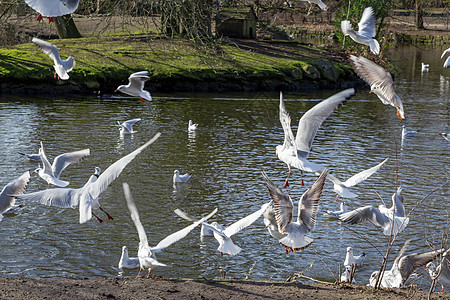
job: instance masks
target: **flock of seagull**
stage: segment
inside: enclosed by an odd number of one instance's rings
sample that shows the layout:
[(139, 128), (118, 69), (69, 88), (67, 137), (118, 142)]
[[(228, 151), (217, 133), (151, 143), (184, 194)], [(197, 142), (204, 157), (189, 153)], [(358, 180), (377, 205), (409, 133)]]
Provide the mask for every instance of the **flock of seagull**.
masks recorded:
[[(289, 171), (283, 189), (288, 186), (292, 168), (314, 173), (319, 177), (303, 194), (298, 202), (297, 215), (294, 219), (294, 201), (262, 171), (262, 177), (271, 199), (256, 211), (228, 226), (208, 221), (218, 212), (217, 208), (202, 218), (193, 217), (178, 209), (174, 212), (191, 224), (167, 236), (155, 246), (150, 246), (128, 183), (123, 183), (124, 194), (130, 214), (139, 236), (138, 257), (130, 257), (126, 245), (122, 249), (122, 255), (119, 262), (119, 268), (139, 268), (138, 277), (142, 270), (148, 270), (147, 278), (153, 268), (167, 266), (157, 260), (156, 254), (183, 238), (196, 227), (201, 225), (201, 236), (213, 236), (219, 244), (217, 250), (222, 255), (237, 255), (242, 249), (232, 241), (232, 237), (253, 223), (262, 216), (268, 231), (289, 254), (309, 248), (314, 240), (307, 235), (314, 227), (326, 178), (332, 182), (334, 191), (342, 200), (339, 211), (327, 211), (326, 215), (351, 225), (369, 223), (381, 228), (383, 235), (396, 236), (404, 230), (409, 221), (409, 216), (405, 214), (404, 201), (401, 186), (392, 196), (392, 207), (368, 205), (348, 212), (344, 199), (358, 197), (349, 188), (367, 179), (384, 165), (388, 159), (343, 181), (331, 174), (326, 166), (308, 160), (316, 133), (326, 119), (356, 92), (351, 88), (340, 92), (318, 103), (300, 118), (295, 139), (291, 127), (291, 118), (285, 106), (282, 93), (280, 93), (279, 117), (284, 133), (284, 144), (276, 146), (277, 157), (287, 165)], [(21, 206), (15, 204), (17, 198), (24, 203), (34, 202), (64, 208), (79, 208), (79, 223), (86, 223), (94, 216), (100, 223), (104, 221), (93, 212), (98, 209), (104, 212), (109, 219), (114, 219), (100, 206), (99, 197), (135, 157), (159, 138), (160, 132), (146, 143), (109, 166), (104, 172), (97, 166), (83, 187), (77, 188), (68, 188), (69, 182), (60, 179), (60, 175), (67, 166), (81, 161), (90, 155), (89, 148), (59, 155), (49, 164), (42, 141), (38, 154), (21, 154), (32, 160), (38, 161), (42, 166), (33, 171), (49, 184), (47, 189), (26, 194), (24, 193), (31, 176), (29, 171), (7, 184), (0, 193), (0, 221), (4, 214), (17, 210)], [(436, 279), (442, 286), (450, 286), (450, 250), (440, 249), (423, 253), (405, 254), (408, 241), (394, 260), (392, 268), (384, 273), (381, 280), (381, 287), (406, 287), (414, 278), (413, 270), (425, 266), (432, 279)], [(395, 91), (391, 74), (367, 58), (350, 55), (350, 61), (356, 73), (369, 84), (371, 89), (384, 104), (395, 106), (399, 119), (406, 119), (402, 101)], [(355, 31), (349, 21), (342, 21), (341, 25), (344, 35), (349, 36), (356, 42), (369, 46), (371, 52), (377, 55), (380, 50), (379, 43), (374, 39), (376, 21), (372, 7), (364, 10), (359, 26), (359, 31)], [(60, 58), (58, 48), (48, 42), (33, 37), (33, 42), (54, 60), (55, 76), (66, 81), (76, 61), (70, 56), (66, 61)], [(115, 90), (138, 98), (143, 102), (152, 100), (150, 93), (144, 89), (144, 83), (150, 78), (147, 70), (130, 74), (128, 85), (121, 85)], [(352, 248), (348, 247), (344, 263), (345, 269), (341, 276), (341, 281), (352, 281), (351, 268), (363, 264), (366, 255), (354, 256)], [(51, 16), (47, 8), (49, 0), (26, 0), (26, 3), (45, 16)], [(142, 120), (138, 118), (118, 123), (121, 134), (134, 134), (133, 125)], [(78, 0), (61, 1), (59, 8), (65, 14), (71, 13), (78, 5)], [(173, 185), (188, 183), (192, 174), (181, 175), (176, 169), (173, 173)], [(374, 287), (379, 273), (375, 270), (368, 283)], [(198, 125), (189, 120), (188, 131), (195, 131)], [(402, 136), (416, 134), (403, 126)], [(440, 263), (437, 267), (433, 261), (440, 256)], [(450, 68), (450, 61), (448, 57), (445, 66)], [(441, 134), (448, 141), (447, 133)], [(311, 4), (321, 2), (309, 0)], [(450, 47), (443, 55), (450, 52)]]

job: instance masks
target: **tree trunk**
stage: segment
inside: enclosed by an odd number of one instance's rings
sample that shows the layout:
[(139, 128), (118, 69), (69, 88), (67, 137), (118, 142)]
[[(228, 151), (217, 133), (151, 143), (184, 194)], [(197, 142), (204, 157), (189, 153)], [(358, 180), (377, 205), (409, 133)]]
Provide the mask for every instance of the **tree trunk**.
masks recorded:
[(71, 15), (67, 15), (61, 16), (54, 18), (55, 25), (57, 32), (58, 35), (60, 39), (69, 38), (78, 38), (82, 37), (77, 28), (75, 24)]
[(415, 19), (415, 23), (416, 29), (426, 29), (424, 28), (423, 19), (423, 11), (422, 0), (416, 0), (416, 6)]

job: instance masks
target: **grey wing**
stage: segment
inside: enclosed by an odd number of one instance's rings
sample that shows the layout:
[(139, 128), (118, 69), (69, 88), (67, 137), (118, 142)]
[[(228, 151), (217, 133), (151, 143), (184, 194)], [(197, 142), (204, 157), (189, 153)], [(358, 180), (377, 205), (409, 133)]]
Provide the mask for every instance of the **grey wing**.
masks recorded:
[(0, 214), (3, 212), (15, 203), (15, 197), (10, 195), (22, 195), (25, 190), (29, 181), (30, 177), (30, 173), (31, 172), (27, 171), (19, 177), (8, 183), (2, 190), (0, 194)]
[(86, 157), (90, 155), (90, 150), (88, 149), (85, 149), (81, 150), (68, 153), (65, 153), (58, 156), (54, 159), (52, 166), (53, 173), (56, 178), (59, 178), (61, 173), (69, 164), (76, 163), (81, 161)]
[(368, 37), (375, 37), (376, 33), (376, 18), (374, 14), (373, 10), (371, 7), (367, 7), (364, 11), (361, 19), (359, 23), (358, 24), (358, 29), (360, 34), (365, 36)]
[(271, 204), (272, 202), (271, 200), (270, 202), (263, 204), (261, 208), (257, 211), (251, 214), (232, 224), (225, 229), (224, 232), (227, 237), (230, 237), (245, 228), (249, 226), (257, 220), (267, 209)]
[(441, 58), (443, 58), (446, 54), (446, 53), (450, 52), (450, 48), (447, 49), (442, 53)]
[(169, 246), (183, 238), (189, 233), (196, 227), (207, 220), (211, 217), (218, 211), (217, 207), (214, 211), (207, 216), (180, 230), (172, 234), (171, 234), (159, 242), (155, 247), (151, 247), (151, 251), (158, 252), (165, 248), (169, 247)]
[(310, 232), (314, 226), (320, 199), (324, 185), (328, 172), (327, 170), (323, 170), (316, 182), (301, 196), (299, 203), (298, 212), (298, 218), (299, 222), (303, 223)]
[(364, 206), (366, 207), (361, 207), (346, 213), (341, 214), (339, 218), (340, 220), (350, 224), (361, 224), (359, 223), (369, 222), (375, 225), (380, 227), (384, 225), (385, 223), (389, 222), (389, 218), (383, 214), (376, 208), (372, 206)]
[(110, 183), (116, 179), (127, 165), (129, 163), (140, 153), (148, 146), (154, 142), (161, 134), (157, 133), (153, 138), (143, 145), (134, 151), (123, 157), (114, 163), (109, 166), (98, 178), (94, 183), (90, 184), (88, 188), (90, 194), (93, 198), (97, 198), (102, 192), (106, 190)]
[(58, 48), (53, 44), (42, 40), (37, 38), (33, 38), (32, 41), (33, 42), (38, 45), (45, 54), (49, 55), (52, 60), (56, 61), (60, 60), (60, 57)]
[(141, 72), (137, 72), (130, 75), (129, 80), (130, 87), (139, 90), (143, 90), (145, 82), (146, 81), (150, 79), (148, 71), (139, 71)]
[(289, 114), (286, 108), (283, 99), (283, 95), (281, 91), (280, 94), (279, 116), (279, 117), (284, 133), (284, 138), (283, 149), (292, 148), (290, 147), (295, 147), (295, 145), (293, 133), (291, 127), (291, 119)]
[(44, 143), (40, 142), (41, 148), (40, 146), (39, 152), (40, 158), (41, 156), (41, 161), (43, 165), (43, 169), (44, 173), (51, 175), (53, 175), (52, 167), (49, 162), (47, 158), (44, 149), (43, 144)]
[(70, 56), (65, 60), (61, 60), (61, 63), (64, 68), (67, 71), (65, 72), (70, 72), (75, 66), (75, 59), (71, 56)]
[(174, 212), (180, 217), (188, 221), (194, 222), (198, 220), (197, 219), (187, 214), (179, 209), (175, 209)]
[(132, 130), (132, 126), (138, 122), (142, 120), (140, 118), (136, 118), (136, 119), (129, 120), (122, 123), (122, 127), (123, 125), (127, 130), (131, 132)]
[(441, 263), (441, 276), (444, 278), (450, 278), (450, 249), (448, 249), (443, 255)]
[(27, 194), (18, 195), (14, 195), (15, 198), (25, 201), (38, 202), (44, 205), (57, 207), (64, 208), (75, 208), (79, 203), (79, 189), (63, 188), (55, 188), (53, 189), (48, 189), (41, 191), (31, 193)]
[(265, 184), (268, 189), (274, 204), (274, 210), (279, 231), (282, 233), (285, 233), (285, 229), (287, 225), (291, 223), (293, 214), (293, 203), (289, 195), (286, 194), (280, 189), (270, 180), (265, 172), (262, 172), (263, 179)]
[(365, 81), (370, 85), (375, 85), (379, 86), (385, 96), (389, 99), (393, 99), (395, 94), (394, 83), (391, 74), (385, 70), (385, 69), (371, 61), (363, 57), (356, 57), (351, 54), (350, 59), (353, 67), (356, 73)]
[(322, 101), (309, 110), (304, 114), (300, 120), (295, 141), (296, 147), (298, 150), (303, 151), (309, 153), (315, 136), (318, 130), (321, 125), (348, 97), (352, 96), (356, 91), (352, 88), (340, 92)]
[(145, 232), (144, 228), (140, 220), (137, 208), (133, 199), (130, 191), (129, 186), (127, 183), (123, 183), (123, 189), (127, 204), (131, 217), (133, 221), (138, 232), (139, 239), (141, 244), (148, 247), (148, 243), (147, 236)]
[(401, 196), (402, 189), (401, 185), (397, 190), (392, 196), (392, 200), (395, 205), (395, 215), (400, 217), (404, 217), (405, 215), (404, 204), (403, 206), (404, 199), (402, 195)]
[(381, 168), (382, 165), (387, 162), (388, 158), (384, 160), (384, 161), (377, 165), (373, 167), (358, 173), (354, 175), (347, 180), (343, 183), (346, 187), (350, 187), (355, 185), (365, 180)]
[(407, 255), (402, 257), (399, 262), (399, 267), (403, 282), (407, 280), (409, 277), (416, 269), (424, 266), (430, 262), (438, 256), (443, 250), (442, 248), (441, 250), (428, 252), (419, 254), (416, 253)]

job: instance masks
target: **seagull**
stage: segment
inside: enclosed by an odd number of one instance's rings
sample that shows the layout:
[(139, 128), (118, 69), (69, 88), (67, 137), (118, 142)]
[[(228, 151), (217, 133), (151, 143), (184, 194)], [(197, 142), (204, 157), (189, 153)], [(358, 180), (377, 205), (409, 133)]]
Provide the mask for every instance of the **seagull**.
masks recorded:
[(328, 9), (327, 5), (325, 4), (320, 0), (300, 0), (305, 2), (306, 2), (306, 1), (310, 3), (310, 5), (307, 15), (308, 17), (311, 11), (312, 7), (313, 4), (317, 4), (320, 8), (321, 9), (325, 11)]
[(151, 101), (152, 98), (149, 92), (143, 89), (146, 81), (150, 79), (148, 71), (142, 71), (131, 74), (129, 78), (129, 85), (120, 85), (115, 91), (115, 92), (119, 91), (126, 94), (133, 96), (139, 97), (142, 102)]
[(79, 4), (79, 0), (25, 0), (26, 4), (27, 4), (36, 11), (40, 14), (45, 17), (54, 17), (66, 15), (71, 14), (77, 9)]
[[(443, 67), (445, 68), (449, 68), (450, 66), (450, 56), (448, 56), (444, 63)], [(447, 49), (442, 53), (441, 58), (442, 58), (447, 54), (445, 53), (450, 53), (450, 48)]]
[(66, 187), (70, 183), (67, 181), (63, 181), (59, 179), (61, 172), (70, 164), (76, 163), (81, 161), (86, 157), (90, 155), (90, 149), (85, 149), (73, 152), (65, 153), (58, 156), (54, 159), (52, 166), (49, 162), (47, 158), (44, 149), (42, 141), (41, 143), (41, 147), (39, 150), (39, 154), (41, 158), (43, 167), (40, 167), (33, 171), (35, 172), (50, 185), (53, 185), (61, 187)]
[(297, 221), (292, 220), (294, 209), (292, 199), (274, 184), (268, 177), (264, 171), (262, 174), (265, 184), (268, 189), (274, 204), (274, 210), (279, 233), (287, 235), (279, 240), (280, 244), (285, 247), (287, 253), (291, 252), (300, 251), (310, 246), (313, 241), (313, 239), (305, 235), (312, 230), (315, 224), (316, 216), (324, 184), (328, 171), (325, 169), (316, 181), (301, 197), (298, 206), (298, 212)]
[(351, 55), (350, 58), (353, 68), (358, 75), (365, 81), (369, 84), (371, 88), (370, 92), (374, 92), (378, 96), (382, 103), (387, 105), (389, 104), (397, 108), (397, 116), (401, 119), (405, 118), (403, 106), (402, 102), (398, 95), (395, 92), (394, 87), (394, 83), (391, 74), (383, 68), (371, 61), (363, 57), (362, 56), (358, 57)]
[[(352, 268), (351, 266), (345, 266), (345, 270), (343, 271), (341, 275), (340, 280), (342, 282), (350, 283), (351, 276), (351, 272)], [(351, 283), (356, 283), (354, 277)]]
[(28, 154), (19, 152), (17, 153), (27, 158), (28, 160), (33, 161), (40, 162), (42, 161), (40, 155), (38, 154)]
[[(339, 218), (340, 220), (352, 225), (355, 224), (365, 223), (369, 222), (378, 227), (382, 227), (384, 235), (391, 236), (391, 230), (393, 235), (396, 235), (406, 228), (406, 227), (409, 222), (409, 218), (405, 217), (405, 213), (403, 203), (403, 196), (401, 196), (402, 189), (400, 186), (392, 196), (393, 206), (388, 210), (385, 205), (381, 205), (377, 208), (370, 205), (369, 206), (361, 207), (346, 213), (343, 213)], [(392, 223), (395, 225), (392, 231)]]
[(194, 124), (192, 120), (189, 120), (188, 129), (188, 131), (195, 131), (197, 129), (198, 125), (199, 124)]
[[(66, 80), (70, 79), (68, 74), (75, 66), (75, 61), (73, 57), (69, 56), (66, 60), (62, 60), (59, 54), (59, 51), (57, 47), (51, 43), (42, 40), (37, 38), (33, 38), (32, 41), (39, 46), (44, 53), (48, 55), (53, 60), (54, 64), (54, 68), (56, 73), (55, 76), (58, 75), (58, 79)], [(55, 0), (58, 1), (60, 0)]]
[(136, 257), (132, 257), (130, 258), (128, 254), (128, 248), (125, 246), (123, 246), (122, 249), (122, 254), (118, 264), (118, 268), (120, 269), (124, 269), (124, 268), (128, 269), (132, 269), (139, 268), (140, 266), (139, 259)]
[(421, 65), (421, 69), (422, 73), (424, 71), (429, 71), (429, 64), (426, 64), (422, 62)]
[(160, 263), (156, 260), (155, 253), (160, 252), (164, 249), (183, 238), (196, 227), (210, 218), (216, 213), (217, 209), (216, 209), (207, 216), (180, 230), (168, 236), (159, 242), (157, 246), (151, 247), (149, 246), (147, 236), (139, 217), (139, 214), (127, 183), (123, 183), (123, 188), (129, 211), (130, 211), (131, 217), (135, 225), (138, 232), (140, 242), (139, 243), (138, 258), (139, 260), (140, 270), (137, 276), (138, 277), (143, 269), (149, 269), (147, 277), (148, 278), (153, 267), (166, 266), (165, 264)]
[(366, 256), (367, 255), (363, 252), (361, 255), (355, 256), (354, 257), (353, 252), (352, 247), (347, 247), (346, 257), (344, 262), (344, 266), (346, 267), (350, 266), (351, 267), (352, 265), (361, 266), (365, 260)]
[(376, 20), (374, 12), (371, 7), (367, 7), (364, 11), (358, 26), (359, 31), (355, 31), (352, 27), (351, 22), (347, 20), (341, 21), (341, 28), (345, 36), (349, 36), (356, 42), (365, 45), (369, 46), (372, 53), (378, 55), (380, 51), (380, 47), (378, 41), (374, 38), (376, 34)]
[(343, 200), (340, 205), (340, 209), (336, 211), (332, 211), (328, 210), (327, 211), (326, 213), (323, 214), (331, 218), (339, 218), (341, 214), (348, 212), (347, 207), (344, 202)]
[(119, 122), (121, 121), (117, 121), (118, 125), (120, 126), (119, 131), (120, 129), (120, 134), (130, 134), (135, 133), (138, 131), (134, 131), (132, 126), (141, 121), (141, 119), (140, 118), (136, 118), (134, 119), (128, 120), (122, 123)]
[[(393, 265), (389, 271), (384, 271), (380, 286), (390, 288), (400, 288), (404, 287), (408, 285), (408, 280), (413, 273), (416, 269), (424, 266), (431, 261), (443, 251), (443, 249), (419, 254), (417, 253), (402, 256), (405, 251), (406, 251), (406, 247), (409, 241), (407, 241), (395, 259)], [(371, 274), (369, 281), (369, 286), (375, 287), (376, 281), (379, 271), (376, 271)]]
[(444, 286), (446, 286), (450, 287), (450, 249), (448, 249), (443, 255), (440, 263), (437, 268), (434, 263), (430, 262), (425, 266), (425, 270), (427, 270), (431, 278), (431, 279), (436, 280), (440, 283), (442, 288), (441, 291), (442, 292), (446, 291)]
[(402, 138), (404, 138), (408, 136), (411, 136), (419, 132), (421, 130), (412, 131), (408, 131), (405, 125), (402, 125)]
[(339, 195), (344, 198), (354, 198), (358, 196), (351, 192), (349, 188), (356, 185), (365, 180), (380, 169), (387, 161), (388, 157), (379, 164), (373, 167), (358, 173), (354, 175), (348, 179), (344, 182), (342, 182), (337, 178), (331, 174), (328, 174), (327, 178), (331, 180), (334, 185), (333, 190)]
[(447, 133), (443, 132), (445, 133), (439, 133), (439, 135), (441, 135), (445, 140), (450, 141), (450, 139)]
[[(286, 109), (283, 99), (282, 93), (280, 91), (280, 112), (279, 117), (284, 133), (284, 144), (276, 146), (276, 153), (278, 158), (288, 165), (289, 172), (284, 185), (284, 189), (289, 185), (288, 180), (291, 174), (291, 167), (300, 169), (301, 171), (316, 172), (323, 170), (325, 166), (311, 162), (307, 159), (311, 150), (311, 146), (315, 136), (319, 128), (326, 118), (332, 114), (346, 99), (354, 94), (355, 90), (352, 88), (340, 92), (317, 104), (306, 112), (300, 119), (295, 140), (293, 134), (291, 127), (291, 119), (289, 114)], [(303, 186), (303, 180), (301, 182)]]
[[(137, 149), (113, 163), (97, 178), (95, 174), (91, 176), (86, 184), (81, 188), (76, 189), (68, 188), (63, 188), (49, 189), (32, 193), (20, 195), (14, 195), (19, 199), (27, 201), (38, 202), (44, 205), (60, 207), (61, 208), (75, 208), (79, 205), (79, 211), (80, 215), (79, 220), (80, 224), (88, 222), (94, 215), (100, 223), (104, 222), (91, 211), (97, 207), (106, 213), (99, 205), (98, 198), (119, 175), (127, 165), (129, 163), (140, 153), (160, 136), (158, 132), (152, 139)], [(108, 219), (112, 219), (108, 214)], [(100, 170), (96, 169), (96, 173)]]
[(173, 173), (173, 183), (181, 183), (186, 182), (191, 178), (192, 174), (192, 173), (180, 175), (178, 170), (174, 170)]
[(30, 173), (28, 170), (16, 179), (10, 182), (4, 187), (0, 193), (0, 221), (3, 217), (3, 214), (12, 212), (21, 206), (15, 204), (16, 199), (13, 195), (18, 195), (23, 194), (26, 188), (30, 178)]

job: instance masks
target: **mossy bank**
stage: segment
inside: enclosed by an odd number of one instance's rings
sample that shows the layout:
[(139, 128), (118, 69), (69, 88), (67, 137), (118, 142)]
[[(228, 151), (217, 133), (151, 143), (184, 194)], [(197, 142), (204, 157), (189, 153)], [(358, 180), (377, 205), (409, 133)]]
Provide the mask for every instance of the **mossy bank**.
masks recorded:
[(64, 93), (71, 92), (90, 93), (94, 91), (110, 93), (120, 84), (126, 84), (128, 76), (135, 71), (148, 70), (151, 74), (151, 78), (146, 84), (146, 88), (152, 92), (177, 92), (181, 91), (198, 92), (301, 90), (324, 88), (341, 88), (353, 86), (358, 80), (342, 54), (336, 53), (335, 49), (292, 42), (266, 42), (250, 40), (234, 40), (220, 43), (212, 47), (195, 47), (188, 41), (181, 39), (173, 39), (155, 38), (150, 40), (144, 36), (111, 36), (61, 40), (50, 40), (59, 48), (62, 60), (71, 55), (76, 59), (76, 65), (67, 81), (55, 80), (52, 60), (33, 43), (27, 43), (0, 49), (0, 93)]

